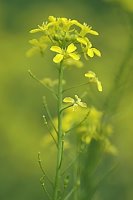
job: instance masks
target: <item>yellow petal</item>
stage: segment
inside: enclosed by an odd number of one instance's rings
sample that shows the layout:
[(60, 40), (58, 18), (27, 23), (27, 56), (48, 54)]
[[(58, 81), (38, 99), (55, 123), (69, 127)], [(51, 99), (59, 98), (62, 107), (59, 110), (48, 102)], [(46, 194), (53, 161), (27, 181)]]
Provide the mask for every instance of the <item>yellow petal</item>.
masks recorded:
[(39, 43), (37, 39), (32, 39), (28, 41), (30, 42), (29, 43), (33, 45), (38, 46)]
[(98, 91), (102, 92), (102, 85), (100, 81), (97, 81), (97, 85)]
[(74, 103), (75, 102), (73, 98), (69, 97), (65, 97), (63, 100), (64, 103)]
[(58, 53), (62, 53), (62, 49), (58, 46), (52, 46), (50, 49), (50, 50)]
[(78, 107), (78, 104), (76, 103), (74, 103), (73, 107), (73, 111), (76, 111)]
[(76, 102), (81, 102), (81, 99), (77, 96), (79, 95), (75, 95)]
[(91, 78), (95, 78), (96, 76), (96, 74), (94, 72), (90, 71), (88, 71), (85, 75), (85, 77)]
[(91, 30), (88, 32), (93, 35), (99, 35), (99, 33), (97, 31)]
[(60, 63), (63, 59), (64, 56), (61, 54), (57, 54), (53, 59), (54, 62), (56, 63)]
[(89, 50), (88, 48), (87, 54), (89, 57), (93, 57), (94, 55), (94, 53), (91, 47)]
[(78, 36), (77, 41), (82, 44), (87, 45), (87, 40), (86, 42), (85, 38), (81, 38), (79, 37)]
[(74, 52), (77, 48), (72, 42), (67, 48), (67, 52), (70, 53)]
[(98, 49), (94, 48), (92, 48), (93, 52), (98, 56), (101, 57), (101, 53)]
[(87, 104), (83, 102), (78, 102), (78, 105), (85, 108), (87, 107)]
[(61, 22), (64, 24), (66, 24), (68, 21), (68, 19), (66, 18), (60, 18)]
[(48, 19), (50, 22), (55, 22), (56, 20), (57, 19), (53, 16), (49, 16)]
[(79, 60), (80, 58), (80, 56), (78, 54), (74, 53), (70, 53), (69, 56), (75, 60)]
[(29, 32), (31, 33), (36, 33), (42, 31), (39, 29), (34, 29)]
[(82, 24), (77, 21), (78, 20), (72, 20), (72, 23), (77, 26), (81, 28), (82, 28)]

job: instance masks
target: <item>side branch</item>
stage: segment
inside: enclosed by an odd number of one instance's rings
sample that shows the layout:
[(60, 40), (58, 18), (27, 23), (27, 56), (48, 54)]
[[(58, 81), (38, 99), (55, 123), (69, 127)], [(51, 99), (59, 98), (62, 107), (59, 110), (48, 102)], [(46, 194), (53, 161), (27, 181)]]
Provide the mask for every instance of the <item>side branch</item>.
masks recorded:
[(44, 109), (45, 108), (47, 114), (51, 124), (57, 135), (58, 135), (58, 132), (53, 122), (52, 117), (47, 104), (45, 96), (43, 98)]
[(55, 92), (49, 87), (36, 77), (31, 71), (32, 70), (28, 70), (29, 75), (40, 84), (44, 87), (48, 89), (56, 98), (57, 100), (57, 96)]
[(65, 110), (73, 106), (73, 104), (69, 105), (61, 109), (60, 112), (61, 113)]
[(48, 176), (43, 168), (40, 156), (40, 152), (38, 152), (38, 160), (39, 166), (42, 172), (44, 177), (46, 177), (49, 182), (52, 186), (53, 188), (53, 183)]
[(63, 176), (72, 166), (76, 161), (80, 155), (81, 152), (79, 152), (75, 157), (64, 170), (61, 175)]
[(88, 111), (88, 112), (82, 120), (77, 124), (68, 130), (64, 132), (66, 133), (69, 133), (70, 132), (74, 129), (80, 126), (88, 117), (90, 113), (90, 111)]
[(82, 84), (76, 85), (74, 86), (63, 90), (63, 93), (68, 91), (72, 89), (78, 88), (79, 87), (89, 84), (89, 82), (87, 82)]
[(58, 146), (57, 142), (55, 138), (51, 132), (49, 127), (48, 124), (48, 123), (45, 116), (43, 114), (44, 123), (46, 126), (48, 131), (56, 145), (57, 149), (58, 147)]
[(49, 200), (52, 200), (52, 198), (49, 193), (46, 187), (44, 181), (44, 180), (43, 176), (40, 180), (41, 185), (45, 193), (46, 193)]

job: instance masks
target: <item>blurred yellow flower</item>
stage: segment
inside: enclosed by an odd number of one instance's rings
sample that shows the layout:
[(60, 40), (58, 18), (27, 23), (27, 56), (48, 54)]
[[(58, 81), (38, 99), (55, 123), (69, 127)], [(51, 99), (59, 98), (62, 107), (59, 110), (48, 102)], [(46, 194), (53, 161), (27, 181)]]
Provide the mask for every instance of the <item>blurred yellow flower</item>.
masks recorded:
[(32, 46), (32, 48), (27, 51), (26, 55), (29, 57), (39, 52), (40, 52), (42, 55), (47, 47), (47, 38), (45, 37), (41, 37), (38, 39), (33, 39), (29, 40), (29, 42)]
[(98, 91), (102, 92), (102, 84), (101, 83), (96, 76), (96, 74), (94, 72), (90, 71), (88, 71), (85, 75), (85, 77), (89, 78), (89, 82), (92, 82), (97, 84)]

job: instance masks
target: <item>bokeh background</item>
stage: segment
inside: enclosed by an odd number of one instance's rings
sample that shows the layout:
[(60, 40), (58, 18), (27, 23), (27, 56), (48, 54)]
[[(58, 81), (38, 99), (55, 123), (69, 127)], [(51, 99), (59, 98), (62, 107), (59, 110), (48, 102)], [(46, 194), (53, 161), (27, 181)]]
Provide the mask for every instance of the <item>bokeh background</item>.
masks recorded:
[(49, 76), (56, 79), (57, 74), (55, 66), (50, 59), (52, 55), (41, 57), (39, 54), (32, 58), (26, 58), (26, 52), (30, 47), (28, 40), (32, 38), (28, 31), (46, 20), (49, 15), (60, 16), (77, 19), (82, 22), (86, 22), (91, 25), (100, 33), (100, 37), (91, 37), (96, 47), (102, 51), (102, 58), (96, 58), (89, 61), (87, 65), (82, 69), (71, 68), (66, 72), (65, 76), (69, 85), (81, 82), (81, 73), (85, 73), (87, 69), (93, 70), (97, 73), (100, 80), (102, 81), (104, 90), (102, 94), (97, 92), (95, 88), (91, 90), (88, 99), (88, 103), (95, 106), (97, 109), (102, 110), (113, 125), (114, 133), (112, 137), (113, 143), (117, 146), (119, 153), (116, 159), (119, 163), (119, 169), (99, 188), (100, 196), (94, 199), (123, 200), (133, 200), (133, 157), (132, 153), (133, 149), (133, 88), (133, 15), (133, 0), (71, 0), (11, 0), (0, 0), (0, 111), (1, 115), (0, 118), (0, 200), (30, 200), (43, 199), (43, 192), (40, 185), (39, 180), (41, 173), (37, 161), (37, 152), (43, 150), (43, 159), (46, 160), (45, 167), (53, 170), (49, 160), (50, 156), (50, 152), (47, 147), (47, 141), (43, 139), (46, 131), (43, 125), (43, 121), (42, 116), (44, 113), (42, 102), (42, 96), (46, 94), (53, 116), (56, 116), (55, 104), (49, 93), (30, 78), (27, 71), (30, 69), (41, 78)]

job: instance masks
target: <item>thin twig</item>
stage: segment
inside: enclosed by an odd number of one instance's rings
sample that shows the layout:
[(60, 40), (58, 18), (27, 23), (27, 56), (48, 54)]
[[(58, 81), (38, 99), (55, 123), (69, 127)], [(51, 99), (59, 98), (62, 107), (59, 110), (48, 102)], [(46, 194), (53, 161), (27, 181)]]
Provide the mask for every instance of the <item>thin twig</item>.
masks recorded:
[(57, 100), (57, 96), (55, 92), (49, 87), (36, 77), (31, 71), (32, 70), (28, 70), (29, 75), (40, 84), (44, 87), (48, 89), (56, 98)]
[(52, 200), (52, 198), (49, 193), (46, 187), (45, 186), (44, 182), (42, 182), (42, 179), (44, 180), (44, 178), (42, 178), (41, 177), (40, 182), (42, 187), (45, 193), (46, 193), (49, 200)]
[(62, 152), (60, 162), (59, 168), (61, 168), (62, 163), (63, 159), (64, 147), (64, 139), (62, 139)]
[(111, 167), (108, 172), (104, 174), (102, 178), (98, 181), (92, 190), (90, 195), (90, 199), (91, 199), (96, 191), (101, 184), (102, 186), (102, 182), (109, 176), (115, 171), (113, 170), (116, 170), (119, 165), (119, 163), (115, 163), (117, 164), (113, 164), (115, 165)]
[(76, 125), (69, 129), (70, 130), (65, 131), (65, 133), (67, 133), (78, 127), (88, 118), (90, 111), (88, 111), (88, 112), (84, 118), (82, 119), (84, 120), (82, 120)]
[(89, 82), (88, 82), (86, 83), (85, 83), (77, 85), (74, 86), (63, 90), (63, 93), (72, 89), (78, 88), (79, 87), (89, 84)]
[(38, 152), (38, 160), (39, 166), (44, 176), (45, 177), (46, 177), (48, 181), (49, 181), (53, 188), (53, 183), (48, 176), (43, 168), (40, 156), (40, 152)]
[(60, 111), (60, 113), (69, 108), (73, 106), (73, 104), (72, 104), (70, 105), (69, 105), (65, 107), (63, 107)]
[(64, 170), (61, 175), (63, 176), (66, 172), (68, 170), (69, 170), (74, 163), (76, 161), (80, 154), (80, 151), (71, 162)]
[(44, 107), (46, 111), (51, 124), (53, 128), (57, 134), (58, 136), (58, 132), (53, 122), (52, 117), (47, 104), (46, 99), (47, 98), (43, 97), (43, 101)]
[(51, 136), (56, 145), (57, 149), (58, 147), (58, 145), (56, 140), (51, 132), (49, 127), (48, 124), (48, 123), (45, 116), (43, 114), (44, 124), (46, 125), (47, 129)]
[(77, 189), (77, 185), (73, 187), (64, 199), (65, 200), (69, 199), (70, 196), (71, 198), (71, 196), (75, 191)]

